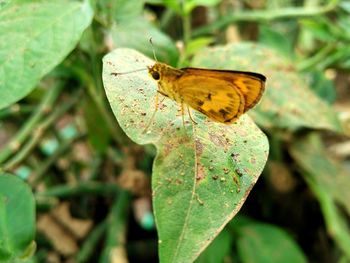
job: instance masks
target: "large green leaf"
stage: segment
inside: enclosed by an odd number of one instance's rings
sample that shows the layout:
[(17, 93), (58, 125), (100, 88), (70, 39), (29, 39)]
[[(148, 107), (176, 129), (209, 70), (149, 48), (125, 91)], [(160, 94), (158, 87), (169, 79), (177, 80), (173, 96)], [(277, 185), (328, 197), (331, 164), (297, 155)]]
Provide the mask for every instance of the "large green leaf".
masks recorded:
[(255, 221), (247, 221), (243, 223), (240, 221), (237, 225), (234, 219), (232, 223), (238, 234), (237, 245), (238, 253), (243, 263), (248, 263), (252, 262), (257, 263), (268, 263), (272, 262), (277, 263), (302, 263), (307, 262), (307, 260), (300, 248), (290, 236), (282, 229), (272, 225), (254, 222)]
[(252, 111), (251, 115), (259, 124), (267, 128), (275, 127), (286, 128), (293, 130), (303, 127), (319, 129), (328, 129), (336, 131), (342, 131), (339, 121), (335, 113), (330, 106), (315, 95), (308, 87), (306, 81), (299, 76), (292, 64), (289, 60), (268, 48), (257, 45), (245, 43), (241, 43), (223, 47), (209, 48), (202, 50), (194, 57), (193, 66), (222, 69), (232, 69), (258, 72), (263, 74), (267, 77), (266, 90), (259, 105)]
[(161, 262), (191, 262), (197, 257), (239, 210), (259, 176), (265, 164), (268, 153), (268, 143), (266, 137), (248, 116), (244, 115), (234, 125), (226, 125), (212, 122), (200, 113), (194, 112), (193, 116), (198, 124), (194, 126), (186, 114), (184, 127), (176, 104), (173, 100), (166, 99), (161, 103), (152, 123), (147, 132), (143, 132), (149, 121), (154, 109), (154, 101), (157, 91), (157, 86), (153, 79), (149, 77), (146, 70), (132, 73), (114, 76), (110, 73), (119, 73), (137, 69), (145, 69), (154, 62), (136, 51), (128, 49), (117, 49), (104, 57), (103, 79), (106, 93), (114, 113), (121, 127), (131, 139), (140, 144), (153, 143), (157, 149), (157, 155), (153, 167), (152, 183), (154, 212), (159, 236), (159, 250)]
[(27, 95), (35, 86), (42, 77), (53, 69), (57, 64), (61, 62), (76, 45), (80, 38), (82, 33), (90, 23), (92, 18), (92, 12), (87, 0), (83, 3), (72, 1), (55, 0), (55, 1), (15, 3), (6, 6), (0, 13), (0, 109), (5, 107), (17, 101)]
[(10, 263), (15, 262), (20, 259), (26, 259), (32, 255), (35, 249), (34, 237), (35, 235), (35, 204), (34, 197), (29, 187), (20, 179), (12, 175), (4, 174), (0, 174), (0, 262), (6, 262)]

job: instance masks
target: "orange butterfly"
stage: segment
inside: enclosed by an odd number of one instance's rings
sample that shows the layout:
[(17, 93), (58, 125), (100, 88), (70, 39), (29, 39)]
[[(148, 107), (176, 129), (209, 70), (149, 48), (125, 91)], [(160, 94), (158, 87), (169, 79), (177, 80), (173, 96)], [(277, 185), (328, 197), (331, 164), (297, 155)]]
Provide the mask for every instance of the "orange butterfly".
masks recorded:
[(266, 77), (258, 73), (239, 71), (192, 68), (187, 68), (177, 69), (163, 63), (156, 62), (153, 66), (148, 67), (149, 73), (158, 84), (158, 92), (163, 95), (172, 99), (181, 104), (182, 112), (184, 103), (185, 104), (202, 113), (212, 120), (222, 123), (229, 124), (234, 122), (245, 112), (256, 105), (264, 92)]

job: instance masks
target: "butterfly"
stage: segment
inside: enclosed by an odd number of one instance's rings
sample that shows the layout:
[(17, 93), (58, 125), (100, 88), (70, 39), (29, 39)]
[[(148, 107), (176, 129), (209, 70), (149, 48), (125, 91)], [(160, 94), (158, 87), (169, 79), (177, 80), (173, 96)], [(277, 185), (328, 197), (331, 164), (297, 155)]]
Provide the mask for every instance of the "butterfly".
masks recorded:
[(195, 68), (186, 68), (178, 69), (163, 63), (157, 62), (152, 66), (147, 67), (150, 75), (158, 84), (158, 93), (159, 93), (181, 104), (182, 112), (184, 104), (202, 113), (212, 120), (220, 123), (229, 124), (234, 123), (239, 117), (258, 103), (264, 91), (265, 87), (266, 77), (262, 74), (251, 72), (227, 70), (222, 70)]

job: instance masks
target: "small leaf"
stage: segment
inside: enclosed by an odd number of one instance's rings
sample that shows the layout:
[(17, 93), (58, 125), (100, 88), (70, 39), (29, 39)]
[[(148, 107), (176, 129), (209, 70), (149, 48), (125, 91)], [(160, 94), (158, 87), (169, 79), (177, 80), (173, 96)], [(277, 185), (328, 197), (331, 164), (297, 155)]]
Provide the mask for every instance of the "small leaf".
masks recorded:
[(83, 3), (69, 1), (55, 0), (55, 1), (16, 3), (10, 4), (0, 11), (0, 19), (1, 23), (0, 34), (0, 109), (5, 107), (17, 101), (25, 96), (33, 89), (40, 79), (54, 68), (57, 64), (61, 62), (76, 45), (80, 38), (82, 33), (90, 23), (92, 18), (92, 11), (87, 2)]
[[(292, 238), (282, 229), (272, 225), (248, 221), (242, 224), (241, 223), (235, 228), (238, 233), (237, 247), (239, 256), (243, 263), (253, 262), (258, 263), (268, 263), (272, 262), (277, 263), (302, 263), (307, 262), (307, 259), (301, 250)], [(235, 225), (235, 220), (233, 220), (232, 225)]]
[[(181, 115), (177, 112), (178, 106), (174, 101), (165, 98), (161, 103), (152, 123), (147, 132), (143, 133), (154, 110), (154, 101), (157, 90), (155, 81), (147, 75), (146, 67), (155, 63), (134, 50), (126, 49), (117, 49), (104, 57), (103, 79), (105, 90), (113, 111), (120, 125), (129, 137), (137, 143), (142, 144), (154, 144), (157, 148), (157, 155), (153, 165), (152, 183), (154, 212), (159, 236), (159, 250), (161, 262), (191, 262), (198, 256), (240, 209), (265, 165), (268, 153), (268, 143), (266, 137), (251, 120), (247, 115), (242, 116), (234, 125), (226, 125), (212, 122), (199, 112), (192, 112), (193, 116), (198, 124), (194, 125), (186, 114), (185, 119), (185, 126), (183, 126)], [(146, 69), (143, 71), (115, 76), (110, 73), (131, 71), (137, 69)]]
[(229, 69), (258, 72), (264, 74), (267, 78), (266, 87), (266, 91), (257, 107), (249, 113), (258, 123), (266, 128), (276, 127), (294, 130), (304, 127), (319, 129), (328, 129), (339, 132), (343, 132), (336, 114), (330, 106), (315, 95), (308, 87), (305, 82), (298, 74), (290, 61), (274, 52), (270, 49), (257, 45), (245, 43), (242, 43), (221, 47), (202, 49), (194, 58), (192, 66), (199, 66), (208, 68)]
[(22, 180), (15, 176), (7, 174), (0, 174), (0, 262), (16, 262), (15, 260), (20, 258), (22, 259), (30, 257), (34, 253), (35, 247), (34, 239), (35, 233), (35, 204), (34, 197), (30, 189)]

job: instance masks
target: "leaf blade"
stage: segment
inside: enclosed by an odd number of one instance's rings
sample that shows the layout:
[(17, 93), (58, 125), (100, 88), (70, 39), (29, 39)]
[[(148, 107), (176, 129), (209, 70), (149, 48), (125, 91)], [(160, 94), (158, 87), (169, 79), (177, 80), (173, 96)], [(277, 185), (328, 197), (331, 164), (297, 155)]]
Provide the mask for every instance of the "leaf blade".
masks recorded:
[[(152, 185), (153, 193), (153, 202), (160, 243), (160, 261), (165, 262), (192, 262), (218, 234), (229, 220), (238, 212), (249, 192), (258, 178), (265, 164), (268, 153), (268, 145), (267, 138), (247, 115), (242, 116), (235, 125), (226, 125), (210, 121), (203, 114), (196, 112), (192, 113), (198, 125), (193, 125), (187, 116), (185, 116), (185, 127), (183, 127), (181, 115), (177, 114), (177, 105), (174, 101), (166, 99), (162, 102), (152, 124), (146, 133), (142, 132), (148, 124), (153, 111), (154, 97), (157, 92), (156, 83), (147, 74), (146, 67), (155, 63), (134, 50), (126, 49), (117, 49), (104, 57), (103, 79), (105, 90), (113, 111), (120, 125), (130, 138), (139, 144), (154, 144), (158, 151), (153, 167)], [(146, 70), (127, 74), (117, 74), (143, 68)]]
[(25, 96), (33, 89), (40, 79), (54, 68), (58, 63), (62, 61), (75, 46), (80, 38), (81, 34), (90, 23), (92, 18), (92, 10), (87, 1), (83, 4), (76, 2), (50, 1), (51, 2), (17, 3), (10, 5), (0, 13), (0, 19), (1, 23), (0, 32), (0, 96), (2, 99), (0, 102), (0, 109), (5, 107), (17, 101)]

